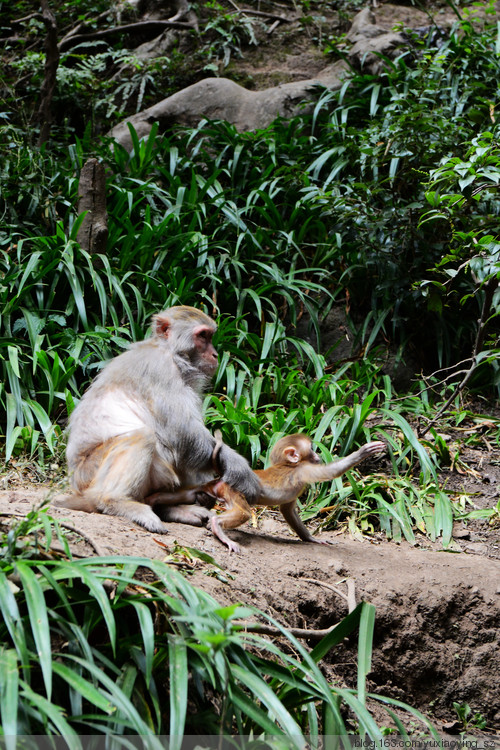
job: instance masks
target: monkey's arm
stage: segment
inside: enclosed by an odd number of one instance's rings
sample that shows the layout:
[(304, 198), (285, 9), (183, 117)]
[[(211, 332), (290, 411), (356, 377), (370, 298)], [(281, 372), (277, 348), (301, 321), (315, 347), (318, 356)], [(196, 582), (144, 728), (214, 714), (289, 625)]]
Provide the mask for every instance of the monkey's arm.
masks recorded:
[(303, 463), (298, 465), (295, 470), (295, 478), (303, 484), (328, 481), (340, 476), (370, 456), (378, 453), (382, 453), (386, 451), (386, 444), (380, 441), (375, 441), (366, 444), (358, 450), (347, 456), (327, 464), (321, 464)]
[(185, 490), (181, 490), (169, 492), (160, 491), (147, 496), (143, 501), (152, 507), (162, 506), (185, 505), (191, 505), (196, 504), (209, 509), (213, 508), (217, 498), (204, 487), (210, 488), (211, 482), (208, 485)]
[(258, 478), (251, 469), (247, 461), (235, 451), (226, 445), (222, 444), (218, 453), (217, 459), (222, 475), (220, 479), (244, 495), (250, 505), (258, 503), (258, 499), (262, 493), (261, 485)]
[(182, 490), (172, 491), (160, 491), (150, 494), (144, 499), (144, 503), (152, 507), (159, 505), (193, 504), (196, 502), (197, 489)]

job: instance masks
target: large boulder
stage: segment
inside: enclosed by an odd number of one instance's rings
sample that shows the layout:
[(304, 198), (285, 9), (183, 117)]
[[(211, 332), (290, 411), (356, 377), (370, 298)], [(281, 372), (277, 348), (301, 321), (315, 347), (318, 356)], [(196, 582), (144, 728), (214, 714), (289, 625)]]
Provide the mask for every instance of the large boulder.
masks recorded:
[(160, 133), (175, 123), (194, 127), (201, 119), (224, 120), (232, 124), (240, 131), (251, 131), (266, 127), (278, 116), (289, 118), (303, 111), (306, 106), (304, 102), (311, 99), (313, 90), (320, 86), (332, 90), (340, 88), (343, 74), (347, 71), (347, 66), (342, 60), (327, 67), (313, 79), (282, 84), (278, 86), (258, 91), (251, 91), (226, 78), (206, 78), (170, 96), (149, 108), (126, 119), (113, 128), (108, 134), (127, 149), (132, 147), (128, 123), (132, 124), (140, 138), (147, 136), (155, 122), (159, 123)]

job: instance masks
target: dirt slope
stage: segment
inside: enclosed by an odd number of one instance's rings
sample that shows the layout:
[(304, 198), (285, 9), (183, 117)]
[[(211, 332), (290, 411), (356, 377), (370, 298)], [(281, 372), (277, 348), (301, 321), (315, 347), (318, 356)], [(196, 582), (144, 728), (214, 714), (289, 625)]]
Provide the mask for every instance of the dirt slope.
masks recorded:
[[(174, 542), (208, 552), (223, 569), (220, 578), (214, 576), (214, 566), (199, 564), (191, 579), (223, 604), (236, 601), (254, 605), (292, 627), (327, 628), (348, 613), (345, 600), (320, 584), (337, 584), (342, 590), (346, 576), (354, 580), (357, 601), (364, 599), (377, 606), (375, 647), (370, 689), (411, 703), (440, 722), (456, 720), (452, 702), (467, 703), (488, 718), (488, 730), (500, 730), (500, 569), (497, 543), (478, 545), (477, 554), (443, 552), (422, 542), (421, 549), (380, 540), (358, 542), (339, 532), (324, 532), (320, 537), (333, 542), (331, 546), (307, 545), (291, 537), (285, 525), (273, 514), (266, 514), (258, 530), (249, 527), (231, 533), (244, 549), (242, 556), (231, 554), (206, 530), (172, 523), (169, 535), (153, 535), (121, 519), (55, 509), (50, 514), (66, 521), (91, 538), (100, 554), (144, 555), (163, 560), (174, 547)], [(47, 487), (33, 487), (0, 492), (0, 512), (23, 515), (46, 495)], [(349, 686), (354, 683), (356, 640), (331, 654), (325, 667), (329, 677)], [(77, 555), (95, 554), (96, 549), (73, 535)], [(475, 545), (468, 540), (462, 544), (472, 550)]]

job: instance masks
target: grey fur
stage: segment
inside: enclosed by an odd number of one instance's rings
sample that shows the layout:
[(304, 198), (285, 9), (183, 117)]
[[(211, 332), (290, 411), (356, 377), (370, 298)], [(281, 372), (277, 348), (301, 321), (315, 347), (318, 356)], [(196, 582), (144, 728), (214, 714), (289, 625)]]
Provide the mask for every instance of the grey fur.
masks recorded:
[[(91, 385), (71, 415), (67, 448), (67, 460), (75, 495), (66, 502), (67, 507), (124, 516), (154, 531), (166, 531), (158, 517), (200, 525), (208, 513), (192, 506), (162, 506), (152, 510), (147, 501), (148, 496), (159, 491), (171, 492), (199, 486), (213, 478), (212, 457), (215, 441), (203, 423), (202, 394), (216, 366), (216, 353), (210, 343), (206, 351), (204, 341), (195, 345), (195, 332), (201, 328), (203, 337), (216, 331), (215, 323), (202, 312), (189, 307), (173, 307), (153, 317), (153, 338), (133, 344), (130, 349), (109, 362)], [(245, 459), (226, 446), (222, 446), (218, 457), (225, 481), (252, 499), (260, 493), (260, 485)]]

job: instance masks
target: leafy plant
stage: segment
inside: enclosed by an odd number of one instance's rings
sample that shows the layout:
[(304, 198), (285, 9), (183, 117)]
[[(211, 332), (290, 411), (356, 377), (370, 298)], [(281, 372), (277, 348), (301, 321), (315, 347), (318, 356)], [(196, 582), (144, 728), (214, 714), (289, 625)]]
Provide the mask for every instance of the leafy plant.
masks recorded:
[[(198, 304), (219, 319), (221, 362), (213, 396), (206, 401), (207, 422), (254, 462), (264, 460), (273, 435), (301, 428), (323, 446), (324, 455), (347, 452), (373, 434), (387, 440), (395, 483), (391, 498), (405, 489), (410, 508), (415, 505), (411, 481), (418, 481), (420, 494), (436, 486), (436, 468), (447, 454), (436, 437), (421, 445), (406, 416), (432, 412), (433, 394), (395, 403), (393, 387), (377, 366), (377, 347), (382, 340), (397, 345), (401, 356), (411, 347), (424, 366), (446, 365), (470, 354), (477, 328), (477, 309), (491, 292), (483, 329), (497, 307), (496, 244), (488, 217), (497, 215), (495, 127), (480, 136), (476, 113), (486, 114), (497, 86), (498, 60), (492, 52), (496, 38), (487, 27), (477, 32), (465, 21), (439, 50), (425, 50), (412, 68), (402, 58), (390, 65), (381, 81), (362, 73), (353, 75), (338, 92), (321, 93), (311, 113), (254, 133), (239, 133), (229, 124), (203, 121), (195, 128), (160, 134), (156, 125), (144, 140), (131, 129), (132, 151), (95, 140), (89, 127), (77, 141), (34, 150), (8, 121), (1, 134), (6, 157), (0, 176), (5, 224), (0, 235), (0, 371), (0, 403), (7, 458), (22, 451), (58, 450), (62, 423), (87, 382), (104, 360), (143, 335), (150, 313), (172, 304)], [(78, 172), (88, 156), (97, 154), (107, 165), (109, 240), (106, 254), (89, 256), (75, 243), (80, 219), (75, 214)], [(335, 303), (351, 307), (359, 357), (331, 366), (318, 351), (322, 318)], [(498, 348), (491, 333), (474, 354), (475, 385), (495, 384)], [(468, 221), (472, 199), (485, 231), (457, 224)], [(326, 488), (315, 497), (318, 511), (333, 504)], [(446, 202), (462, 181), (465, 202)], [(435, 214), (427, 215), (426, 196), (433, 196)], [(310, 495), (305, 502), (307, 513), (315, 514)], [(437, 233), (428, 218), (444, 227)], [(299, 335), (296, 323), (309, 323)], [(388, 500), (383, 487), (376, 496)], [(459, 139), (466, 144), (457, 156)], [(460, 253), (451, 252), (459, 240)]]
[[(498, 378), (500, 353), (499, 338), (495, 333), (494, 324), (500, 313), (500, 238), (489, 233), (492, 227), (497, 228), (490, 212), (498, 213), (500, 203), (494, 191), (500, 186), (500, 153), (492, 133), (484, 132), (474, 139), (464, 159), (457, 157), (444, 160), (441, 166), (431, 172), (431, 189), (425, 196), (433, 208), (422, 217), (422, 222), (444, 220), (450, 224), (452, 240), (450, 251), (433, 269), (444, 279), (420, 282), (423, 288), (430, 286), (435, 306), (442, 305), (449, 295), (461, 294), (460, 304), (464, 305), (473, 298), (480, 306), (480, 315), (470, 359), (459, 363), (467, 366), (457, 374), (463, 375), (443, 410), (449, 406), (458, 392), (465, 387), (480, 366), (489, 365), (495, 374), (495, 382), (500, 382)], [(470, 200), (476, 201), (479, 205), (471, 212)]]
[(233, 56), (242, 57), (241, 48), (244, 44), (258, 44), (253, 25), (260, 22), (241, 12), (228, 12), (215, 0), (211, 0), (205, 3), (205, 10), (210, 10), (211, 18), (204, 26), (202, 37), (207, 40), (202, 48), (202, 54), (207, 55), (208, 61), (203, 69), (218, 74), (221, 68), (226, 68)]
[(483, 715), (479, 712), (472, 713), (472, 710), (469, 704), (454, 702), (453, 705), (459, 719), (462, 723), (465, 730), (475, 729), (484, 730), (486, 727), (486, 721)]
[[(277, 622), (259, 612), (236, 605), (222, 607), (164, 563), (147, 558), (117, 557), (74, 560), (33, 559), (23, 554), (3, 556), (0, 566), (0, 632), (3, 644), (0, 654), (3, 678), (0, 690), (0, 712), (4, 734), (11, 737), (30, 734), (64, 735), (74, 747), (81, 747), (79, 735), (89, 733), (108, 735), (141, 734), (153, 748), (162, 746), (156, 735), (168, 734), (178, 748), (185, 733), (258, 735), (272, 743), (287, 740), (293, 747), (304, 748), (307, 734), (315, 746), (321, 734), (344, 735), (356, 724), (361, 735), (376, 739), (382, 735), (367, 706), (366, 676), (370, 670), (374, 617), (374, 607), (363, 602), (310, 651)], [(327, 683), (317, 663), (356, 629), (359, 633), (357, 688), (348, 689)], [(241, 619), (258, 616), (272, 623), (293, 648), (286, 651), (255, 633), (247, 633)], [(421, 713), (395, 700), (370, 695), (383, 704), (404, 733), (404, 725), (391, 709), (404, 708), (435, 732)], [(33, 532), (37, 520), (31, 519)]]

